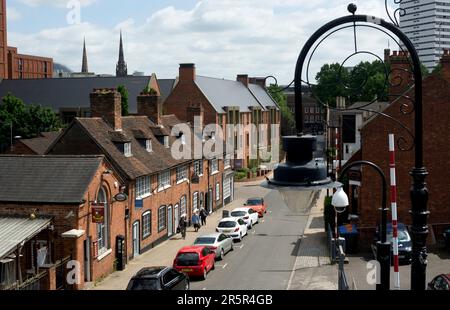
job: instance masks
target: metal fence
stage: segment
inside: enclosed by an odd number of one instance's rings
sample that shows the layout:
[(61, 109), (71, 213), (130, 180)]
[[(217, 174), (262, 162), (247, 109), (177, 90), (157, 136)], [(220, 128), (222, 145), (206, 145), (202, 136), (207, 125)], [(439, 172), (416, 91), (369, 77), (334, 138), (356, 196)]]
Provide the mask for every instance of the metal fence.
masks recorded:
[(56, 262), (55, 266), (56, 280), (56, 290), (71, 290), (73, 289), (73, 285), (68, 284), (66, 279), (67, 275), (67, 264), (70, 260), (70, 257), (66, 257)]
[(327, 243), (329, 248), (329, 252), (330, 258), (332, 264), (338, 263), (338, 290), (350, 290), (345, 272), (344, 266), (345, 254), (345, 239), (341, 238), (334, 238), (332, 230), (330, 224), (328, 224), (327, 235)]

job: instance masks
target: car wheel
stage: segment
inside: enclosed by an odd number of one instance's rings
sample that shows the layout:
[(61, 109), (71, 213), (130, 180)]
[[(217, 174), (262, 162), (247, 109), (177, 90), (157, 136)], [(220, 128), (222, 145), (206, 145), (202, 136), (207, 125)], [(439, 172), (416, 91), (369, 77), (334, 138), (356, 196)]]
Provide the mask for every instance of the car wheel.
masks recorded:
[(190, 285), (188, 281), (186, 281), (185, 288), (185, 290), (189, 290), (190, 289)]
[(252, 229), (252, 222), (250, 219), (250, 222), (248, 226), (248, 229)]
[(239, 242), (243, 242), (242, 241), (243, 238), (242, 233), (240, 233)]
[(230, 251), (234, 251), (234, 246), (232, 241)]
[(222, 260), (224, 259), (224, 251), (222, 248), (220, 252), (220, 258), (219, 256), (220, 260)]
[(256, 224), (259, 224), (259, 216), (256, 220)]
[(211, 268), (211, 270), (215, 270), (215, 264), (214, 262)]
[(202, 278), (205, 280), (207, 279), (207, 270), (205, 267)]

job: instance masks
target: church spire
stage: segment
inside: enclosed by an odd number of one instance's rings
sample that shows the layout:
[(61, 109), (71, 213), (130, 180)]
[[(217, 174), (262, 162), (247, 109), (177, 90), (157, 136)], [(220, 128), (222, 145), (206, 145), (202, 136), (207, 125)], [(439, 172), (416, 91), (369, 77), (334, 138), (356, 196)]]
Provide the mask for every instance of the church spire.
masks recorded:
[(126, 77), (127, 75), (127, 65), (124, 58), (123, 46), (122, 33), (121, 31), (120, 33), (120, 38), (119, 55), (119, 59), (116, 68), (116, 76), (119, 77)]
[(81, 72), (83, 73), (87, 73), (89, 72), (88, 67), (87, 55), (86, 46), (86, 42), (84, 37), (83, 50), (83, 55), (82, 64), (82, 68)]

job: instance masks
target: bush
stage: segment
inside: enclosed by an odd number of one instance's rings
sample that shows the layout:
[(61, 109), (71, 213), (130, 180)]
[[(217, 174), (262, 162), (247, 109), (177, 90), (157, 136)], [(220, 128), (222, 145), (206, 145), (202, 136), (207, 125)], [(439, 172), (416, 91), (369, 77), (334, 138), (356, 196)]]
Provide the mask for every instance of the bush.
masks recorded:
[(236, 180), (241, 180), (247, 178), (247, 173), (242, 171), (237, 171), (236, 170), (235, 175)]

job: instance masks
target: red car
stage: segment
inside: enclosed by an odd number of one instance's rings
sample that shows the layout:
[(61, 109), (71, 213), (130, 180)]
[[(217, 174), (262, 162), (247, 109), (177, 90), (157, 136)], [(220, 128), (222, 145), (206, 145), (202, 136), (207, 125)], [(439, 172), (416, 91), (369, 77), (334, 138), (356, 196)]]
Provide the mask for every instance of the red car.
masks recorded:
[(215, 252), (210, 247), (202, 246), (186, 246), (179, 250), (175, 259), (173, 263), (173, 268), (190, 276), (195, 277), (207, 278), (207, 273), (211, 270), (215, 270)]
[(267, 211), (267, 205), (264, 200), (263, 198), (249, 198), (245, 204), (244, 203), (244, 207), (247, 207), (252, 209), (256, 212), (257, 212), (259, 217), (263, 217), (263, 216)]

